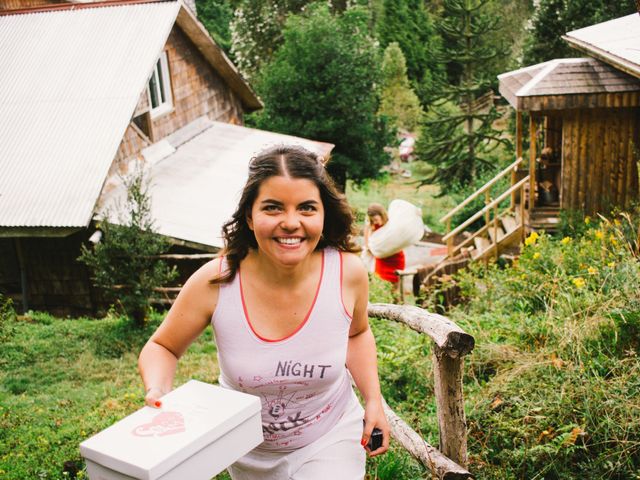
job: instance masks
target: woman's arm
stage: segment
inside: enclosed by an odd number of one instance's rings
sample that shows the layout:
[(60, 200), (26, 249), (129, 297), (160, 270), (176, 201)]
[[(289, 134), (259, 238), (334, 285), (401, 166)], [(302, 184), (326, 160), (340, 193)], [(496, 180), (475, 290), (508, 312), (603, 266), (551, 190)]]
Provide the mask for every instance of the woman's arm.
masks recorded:
[(150, 406), (161, 406), (160, 397), (172, 390), (174, 377), (178, 360), (188, 347), (203, 331), (209, 323), (217, 302), (218, 292), (218, 286), (210, 285), (208, 281), (218, 273), (221, 259), (215, 259), (202, 267), (188, 279), (162, 323), (143, 348), (140, 354), (138, 363), (139, 369), (145, 388), (145, 403)]
[(378, 375), (375, 339), (369, 327), (367, 310), (368, 304), (368, 276), (361, 262), (355, 255), (343, 254), (343, 270), (344, 274), (343, 293), (343, 298), (348, 309), (353, 305), (353, 316), (350, 330), (347, 355), (347, 366), (365, 403), (365, 424), (361, 444), (366, 445), (374, 427), (379, 428), (383, 433), (383, 445), (375, 451), (369, 453), (371, 457), (388, 451), (390, 430), (383, 408)]

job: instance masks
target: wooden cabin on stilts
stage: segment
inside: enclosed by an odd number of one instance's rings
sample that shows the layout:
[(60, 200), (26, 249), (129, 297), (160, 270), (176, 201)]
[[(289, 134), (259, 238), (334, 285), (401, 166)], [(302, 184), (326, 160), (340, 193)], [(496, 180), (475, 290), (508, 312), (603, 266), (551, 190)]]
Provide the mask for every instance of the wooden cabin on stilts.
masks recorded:
[[(640, 15), (634, 14), (567, 33), (563, 38), (573, 47), (588, 55), (584, 58), (557, 59), (498, 75), (500, 93), (515, 110), (515, 161), (440, 219), (446, 227), (447, 256), (440, 264), (417, 270), (418, 274), (414, 280), (414, 294), (418, 292), (420, 285), (429, 285), (442, 274), (450, 274), (470, 261), (495, 259), (517, 247), (532, 230), (552, 231), (558, 228), (562, 212), (586, 215), (607, 214), (616, 209), (626, 209), (638, 200), (638, 163), (640, 159), (640, 58), (637, 47), (640, 41)], [(485, 206), (453, 229), (451, 218), (477, 197), (485, 198)], [(468, 232), (469, 226), (484, 217), (484, 225), (474, 232)], [(500, 192), (496, 186), (505, 178), (510, 179), (510, 187)], [(462, 233), (469, 235), (461, 242), (454, 245), (454, 238), (460, 238)]]

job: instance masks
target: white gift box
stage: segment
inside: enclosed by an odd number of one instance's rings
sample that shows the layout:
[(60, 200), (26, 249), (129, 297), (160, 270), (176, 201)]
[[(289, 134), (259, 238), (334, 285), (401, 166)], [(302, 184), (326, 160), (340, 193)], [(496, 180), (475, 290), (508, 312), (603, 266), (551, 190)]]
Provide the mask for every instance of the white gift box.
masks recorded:
[(162, 397), (161, 409), (145, 407), (132, 414), (81, 443), (80, 450), (86, 462), (88, 475), (91, 480), (117, 480), (126, 479), (163, 480), (209, 480), (262, 442), (261, 406), (259, 397), (192, 380)]

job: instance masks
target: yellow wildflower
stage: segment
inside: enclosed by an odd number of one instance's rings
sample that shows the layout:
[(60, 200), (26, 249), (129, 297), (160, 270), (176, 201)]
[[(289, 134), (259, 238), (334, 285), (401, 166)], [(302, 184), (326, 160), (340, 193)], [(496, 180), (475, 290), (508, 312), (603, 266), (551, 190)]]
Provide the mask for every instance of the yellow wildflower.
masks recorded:
[(536, 233), (538, 232), (532, 232), (525, 240), (525, 245), (528, 246), (534, 245), (539, 237), (540, 236)]
[(520, 278), (523, 280), (525, 280), (527, 278), (526, 274), (522, 273), (524, 274), (521, 274)]
[(597, 230), (596, 230), (594, 234), (596, 238), (600, 240), (603, 239), (604, 235), (604, 234), (601, 229), (600, 231), (599, 229)]
[(565, 237), (561, 240), (561, 244), (565, 245), (571, 242), (571, 237)]
[(615, 266), (615, 262), (613, 261), (610, 262), (606, 265), (611, 268), (614, 268)]
[(588, 216), (587, 215), (584, 219), (584, 223), (587, 225), (589, 225), (591, 221), (590, 217)]
[(598, 269), (594, 267), (589, 267), (588, 270), (587, 270), (590, 275), (596, 275), (594, 274), (598, 273)]
[(577, 278), (572, 279), (572, 282), (576, 288), (582, 288), (584, 287), (586, 283), (584, 279), (580, 277), (575, 277)]
[(614, 219), (614, 223), (616, 226), (620, 226), (621, 224), (620, 220), (618, 219)]
[(537, 259), (541, 257), (541, 254), (539, 252), (535, 252), (533, 256), (533, 259)]
[(612, 245), (617, 245), (618, 241), (616, 237), (612, 234), (609, 236), (609, 240)]

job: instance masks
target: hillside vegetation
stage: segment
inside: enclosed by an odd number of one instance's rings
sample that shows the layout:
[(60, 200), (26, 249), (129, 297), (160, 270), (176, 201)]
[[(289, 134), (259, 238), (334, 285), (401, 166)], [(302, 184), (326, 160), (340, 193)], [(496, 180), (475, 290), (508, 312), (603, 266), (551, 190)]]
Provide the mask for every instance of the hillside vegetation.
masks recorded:
[[(476, 348), (466, 360), (465, 395), (469, 434), (470, 470), (480, 479), (640, 479), (640, 362), (637, 355), (640, 341), (640, 268), (636, 256), (636, 223), (626, 214), (607, 220), (582, 220), (558, 238), (534, 234), (527, 239), (521, 258), (511, 266), (478, 265), (457, 278), (467, 301), (447, 314), (476, 338)], [(18, 318), (5, 301), (0, 318), (0, 477), (7, 480), (84, 478), (83, 465), (78, 452), (79, 442), (141, 406), (143, 397), (136, 369), (136, 354), (162, 317), (157, 313), (144, 331), (133, 329), (125, 319), (111, 315), (104, 319), (59, 319), (35, 312)], [(433, 396), (429, 340), (395, 323), (371, 320), (378, 344), (383, 393), (392, 407), (431, 443), (437, 445), (438, 437)], [(209, 331), (193, 345), (181, 361), (176, 384), (191, 378), (212, 382), (217, 376), (214, 345)], [(389, 454), (368, 463), (370, 479), (414, 479), (427, 477), (427, 472), (396, 445)], [(371, 301), (390, 301), (390, 291), (386, 285), (372, 278)]]

